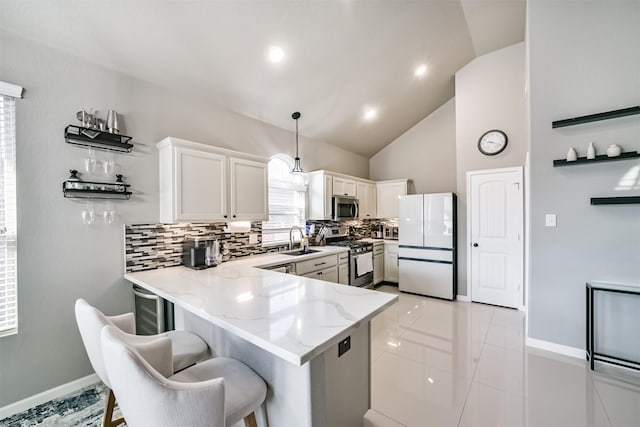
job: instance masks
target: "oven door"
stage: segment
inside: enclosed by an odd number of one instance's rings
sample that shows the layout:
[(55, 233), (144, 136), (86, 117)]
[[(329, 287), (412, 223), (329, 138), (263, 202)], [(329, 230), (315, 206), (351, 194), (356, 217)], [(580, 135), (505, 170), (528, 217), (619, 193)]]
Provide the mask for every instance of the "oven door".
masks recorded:
[(373, 264), (372, 251), (355, 254), (350, 254), (350, 285), (355, 286), (369, 288), (373, 287)]

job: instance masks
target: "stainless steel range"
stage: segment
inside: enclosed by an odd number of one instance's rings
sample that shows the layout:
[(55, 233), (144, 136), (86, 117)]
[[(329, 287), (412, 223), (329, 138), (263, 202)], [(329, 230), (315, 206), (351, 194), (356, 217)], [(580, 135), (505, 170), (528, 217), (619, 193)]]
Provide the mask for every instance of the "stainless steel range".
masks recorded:
[(349, 239), (345, 237), (340, 237), (336, 238), (327, 238), (327, 245), (334, 246), (349, 247), (349, 285), (368, 288), (373, 288), (373, 260), (372, 256), (373, 244)]

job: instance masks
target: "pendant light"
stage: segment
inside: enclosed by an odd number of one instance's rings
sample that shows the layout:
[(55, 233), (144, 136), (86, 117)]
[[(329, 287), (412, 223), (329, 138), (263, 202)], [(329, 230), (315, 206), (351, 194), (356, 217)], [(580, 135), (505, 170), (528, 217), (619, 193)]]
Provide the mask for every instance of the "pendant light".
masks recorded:
[(294, 164), (293, 169), (289, 172), (292, 174), (299, 174), (304, 173), (304, 172), (301, 166), (298, 151), (298, 120), (301, 116), (300, 112), (294, 112), (292, 115), (292, 120), (293, 118), (296, 122), (296, 156), (294, 160)]

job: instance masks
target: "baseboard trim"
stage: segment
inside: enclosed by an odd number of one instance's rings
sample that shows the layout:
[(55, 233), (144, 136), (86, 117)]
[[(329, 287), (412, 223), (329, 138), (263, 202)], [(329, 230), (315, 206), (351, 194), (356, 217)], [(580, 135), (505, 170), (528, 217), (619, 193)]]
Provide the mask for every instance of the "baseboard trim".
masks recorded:
[(7, 418), (49, 401), (63, 396), (93, 384), (100, 381), (99, 377), (95, 373), (85, 377), (69, 382), (53, 388), (0, 408), (0, 420)]
[(579, 359), (584, 360), (586, 359), (586, 354), (585, 350), (555, 343), (536, 339), (528, 337), (526, 339), (526, 345), (530, 347), (536, 348), (552, 352)]
[(458, 301), (463, 302), (471, 302), (471, 300), (470, 296), (461, 295), (457, 295), (456, 298)]

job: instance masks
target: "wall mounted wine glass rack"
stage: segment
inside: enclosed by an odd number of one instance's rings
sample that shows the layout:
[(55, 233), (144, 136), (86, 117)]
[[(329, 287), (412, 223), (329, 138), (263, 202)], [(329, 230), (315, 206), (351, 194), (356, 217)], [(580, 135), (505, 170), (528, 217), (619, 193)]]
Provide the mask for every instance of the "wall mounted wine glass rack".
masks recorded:
[(124, 135), (118, 134), (72, 125), (68, 125), (65, 129), (64, 134), (66, 143), (82, 146), (89, 147), (101, 150), (130, 153), (134, 145), (130, 143), (132, 137)]

